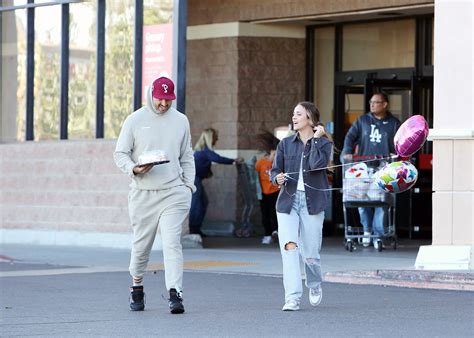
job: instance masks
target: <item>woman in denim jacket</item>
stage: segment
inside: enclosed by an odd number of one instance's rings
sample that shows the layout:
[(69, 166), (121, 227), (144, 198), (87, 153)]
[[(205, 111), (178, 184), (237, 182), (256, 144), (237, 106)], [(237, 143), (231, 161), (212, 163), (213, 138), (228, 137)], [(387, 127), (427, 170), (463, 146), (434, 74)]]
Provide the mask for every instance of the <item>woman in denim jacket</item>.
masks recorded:
[(320, 113), (312, 102), (301, 102), (294, 109), (292, 120), (296, 134), (285, 138), (279, 143), (271, 172), (271, 180), (281, 187), (276, 206), (278, 223), (279, 242), (283, 265), (283, 278), (285, 293), (285, 304), (282, 311), (294, 311), (299, 310), (300, 300), (303, 292), (299, 259), (300, 253), (303, 258), (306, 278), (306, 285), (309, 289), (309, 300), (312, 306), (318, 306), (322, 299), (320, 255), (324, 214), (328, 201), (328, 191), (329, 187), (326, 171), (330, 158), (333, 145), (320, 120)]

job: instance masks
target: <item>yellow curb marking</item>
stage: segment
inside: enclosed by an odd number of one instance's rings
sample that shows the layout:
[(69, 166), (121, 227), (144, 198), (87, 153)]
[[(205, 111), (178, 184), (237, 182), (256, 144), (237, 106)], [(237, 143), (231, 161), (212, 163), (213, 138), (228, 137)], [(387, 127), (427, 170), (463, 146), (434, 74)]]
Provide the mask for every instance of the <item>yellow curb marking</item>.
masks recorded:
[[(245, 266), (256, 265), (255, 263), (244, 262), (234, 261), (221, 261), (199, 260), (193, 261), (188, 261), (184, 263), (184, 269), (201, 269), (215, 267), (241, 266)], [(147, 270), (163, 270), (165, 266), (161, 263), (149, 263)]]

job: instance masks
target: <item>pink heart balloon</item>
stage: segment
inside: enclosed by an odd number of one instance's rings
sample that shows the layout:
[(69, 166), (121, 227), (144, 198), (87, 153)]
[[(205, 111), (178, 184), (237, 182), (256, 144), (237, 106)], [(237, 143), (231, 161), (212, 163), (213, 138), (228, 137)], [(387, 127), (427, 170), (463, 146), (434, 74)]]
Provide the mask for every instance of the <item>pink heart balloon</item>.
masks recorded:
[(414, 115), (408, 119), (402, 124), (398, 130), (395, 135), (394, 140), (395, 149), (398, 155), (402, 157), (409, 157), (421, 148), (426, 140), (429, 132), (429, 127), (426, 121), (423, 116), (419, 115)]

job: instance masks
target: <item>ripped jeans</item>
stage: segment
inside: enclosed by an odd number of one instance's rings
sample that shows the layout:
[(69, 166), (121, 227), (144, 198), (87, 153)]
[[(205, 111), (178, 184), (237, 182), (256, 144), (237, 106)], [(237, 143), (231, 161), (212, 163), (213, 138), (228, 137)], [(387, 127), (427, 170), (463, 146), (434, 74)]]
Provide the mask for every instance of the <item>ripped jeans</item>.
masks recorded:
[[(322, 241), (322, 232), (324, 217), (324, 211), (312, 216), (308, 212), (306, 202), (306, 195), (304, 191), (297, 191), (290, 214), (281, 213), (277, 213), (279, 242), (283, 265), (283, 280), (285, 292), (285, 301), (294, 300), (299, 301), (303, 293), (301, 277), (300, 258), (300, 254), (303, 260), (306, 279), (306, 286), (309, 288), (315, 288), (322, 283), (320, 256), (320, 252)], [(295, 243), (296, 249), (289, 249), (285, 247), (289, 243)]]

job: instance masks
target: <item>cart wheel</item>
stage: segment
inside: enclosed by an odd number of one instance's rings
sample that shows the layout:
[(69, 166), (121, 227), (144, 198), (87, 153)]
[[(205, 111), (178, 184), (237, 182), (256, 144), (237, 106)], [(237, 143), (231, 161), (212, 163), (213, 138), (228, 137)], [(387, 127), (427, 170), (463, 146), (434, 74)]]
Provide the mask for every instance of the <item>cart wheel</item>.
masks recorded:
[(354, 249), (352, 241), (350, 241), (346, 244), (348, 245), (348, 250), (351, 252), (353, 252)]
[(347, 239), (347, 237), (344, 241), (344, 245), (345, 249), (349, 251), (349, 244), (353, 243), (352, 242), (351, 239)]
[(235, 236), (239, 238), (243, 237), (242, 236), (242, 229), (238, 229), (236, 230), (235, 231)]
[(382, 252), (383, 248), (382, 242), (380, 239), (379, 241), (378, 250), (377, 248), (378, 252)]

